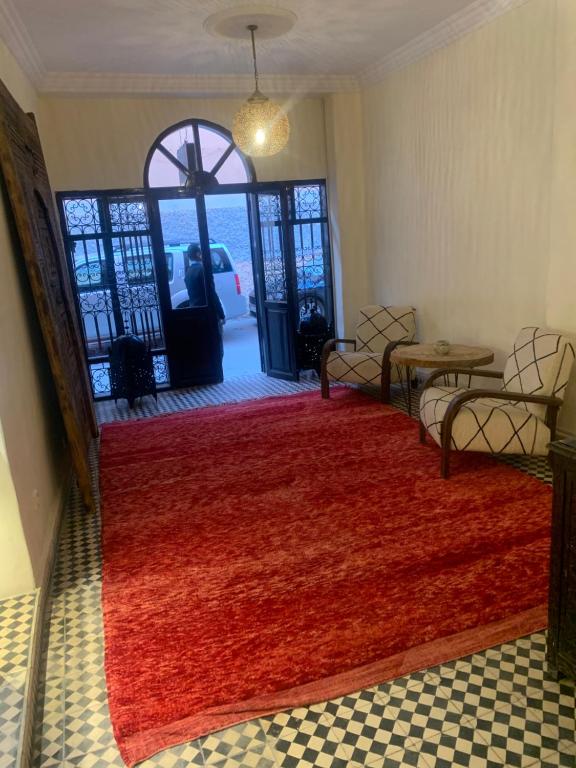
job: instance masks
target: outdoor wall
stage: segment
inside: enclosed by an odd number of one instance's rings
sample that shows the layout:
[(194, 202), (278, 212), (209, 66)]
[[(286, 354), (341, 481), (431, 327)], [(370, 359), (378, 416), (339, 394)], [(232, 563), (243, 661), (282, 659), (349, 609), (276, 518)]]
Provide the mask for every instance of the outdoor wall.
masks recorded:
[[(233, 99), (151, 98), (43, 97), (40, 101), (39, 122), (47, 164), (53, 188), (59, 190), (142, 187), (144, 164), (148, 150), (157, 136), (169, 126), (188, 118), (203, 118), (230, 128), (234, 114), (242, 102)], [(258, 181), (291, 179), (324, 178), (326, 174), (323, 103), (321, 98), (306, 98), (295, 102), (290, 108), (291, 137), (287, 148), (272, 158), (254, 159)]]
[[(370, 277), (374, 300), (416, 306), (421, 339), (443, 338), (495, 347), (499, 368), (520, 326), (548, 324), (576, 334), (574, 303), (576, 228), (576, 111), (574, 107), (576, 8), (572, 0), (531, 0), (449, 46), (404, 69), (390, 74), (384, 82), (363, 92), (365, 134), (366, 188)], [(576, 432), (576, 411), (573, 391), (560, 421), (563, 428)]]
[[(20, 253), (11, 228), (9, 211), (2, 184), (0, 184), (0, 257), (1, 263), (0, 298), (0, 431), (3, 435), (0, 444), (0, 598), (30, 590), (40, 583), (53, 537), (66, 471), (66, 453), (49, 370)], [(35, 91), (0, 40), (0, 77), (26, 112), (36, 110)]]

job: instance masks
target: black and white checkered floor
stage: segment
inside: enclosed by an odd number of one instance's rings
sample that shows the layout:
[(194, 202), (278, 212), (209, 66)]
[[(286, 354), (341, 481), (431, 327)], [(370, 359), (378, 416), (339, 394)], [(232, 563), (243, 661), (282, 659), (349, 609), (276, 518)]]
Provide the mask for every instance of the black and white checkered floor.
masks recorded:
[[(192, 765), (220, 768), (338, 768), (367, 765), (375, 768), (473, 766), (576, 766), (574, 682), (555, 682), (545, 671), (545, 635), (539, 633), (480, 653), (324, 703), (251, 721), (164, 752), (141, 764), (146, 767), (182, 768)], [(98, 517), (85, 515), (76, 495), (71, 499), (62, 532), (45, 635), (44, 671), (38, 705), (34, 766), (38, 767), (95, 768), (122, 766), (110, 725), (103, 668), (103, 637), (100, 601), (101, 571)], [(259, 376), (244, 378), (223, 386), (159, 395), (158, 412), (152, 399), (131, 413), (121, 404), (105, 403), (98, 405), (99, 420), (122, 419), (240, 399), (318, 388), (318, 380), (311, 378), (300, 384), (279, 383)], [(550, 480), (545, 461), (524, 461), (524, 468)]]
[(23, 718), (26, 695), (27, 673), (31, 659), (31, 649), (34, 618), (39, 593), (35, 591), (12, 598), (0, 600), (0, 768), (11, 768), (17, 764), (21, 742)]

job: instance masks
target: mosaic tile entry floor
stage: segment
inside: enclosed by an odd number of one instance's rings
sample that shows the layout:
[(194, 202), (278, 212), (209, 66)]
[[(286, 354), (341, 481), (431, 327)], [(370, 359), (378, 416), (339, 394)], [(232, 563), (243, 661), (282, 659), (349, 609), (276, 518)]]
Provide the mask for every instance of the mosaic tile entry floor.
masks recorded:
[(0, 768), (11, 768), (17, 764), (22, 734), (23, 719), (26, 696), (27, 673), (31, 661), (32, 639), (35, 613), (37, 606), (38, 592), (34, 591), (16, 597), (0, 600)]
[[(545, 671), (545, 634), (537, 633), (480, 653), (326, 702), (248, 722), (165, 751), (141, 764), (144, 768), (182, 768), (195, 765), (217, 768), (338, 768), (372, 765), (376, 768), (472, 766), (490, 768), (498, 766), (576, 766), (575, 683), (555, 680)], [(87, 516), (74, 493), (63, 524), (44, 639), (42, 680), (36, 721), (34, 765), (38, 768), (100, 768), (123, 765), (115, 744), (109, 718), (103, 663), (103, 629), (100, 603), (101, 569), (98, 516)], [(122, 404), (99, 403), (99, 420), (123, 419), (211, 404), (319, 388), (315, 377), (297, 384), (256, 377), (240, 378), (223, 386), (160, 394), (158, 411), (153, 399), (131, 412)], [(511, 462), (549, 482), (550, 474), (545, 459), (515, 459)], [(394, 403), (404, 409), (404, 398), (397, 392)], [(96, 473), (98, 457), (94, 456), (92, 470)]]

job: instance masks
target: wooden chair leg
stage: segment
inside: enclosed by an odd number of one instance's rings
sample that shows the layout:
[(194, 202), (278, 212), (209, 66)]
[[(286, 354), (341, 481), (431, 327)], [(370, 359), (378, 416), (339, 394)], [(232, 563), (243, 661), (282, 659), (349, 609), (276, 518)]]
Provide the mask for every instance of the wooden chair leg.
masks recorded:
[(330, 395), (329, 390), (329, 381), (324, 366), (321, 372), (321, 395), (323, 399), (329, 399)]
[(444, 446), (443, 444), (442, 448), (441, 463), (441, 475), (443, 479), (449, 479), (449, 465), (450, 447)]
[(381, 386), (380, 399), (383, 404), (390, 403), (391, 397), (391, 384), (390, 367), (389, 363), (386, 367), (383, 363), (381, 378)]
[(422, 421), (420, 421), (419, 424), (419, 439), (421, 444), (426, 444), (426, 429)]

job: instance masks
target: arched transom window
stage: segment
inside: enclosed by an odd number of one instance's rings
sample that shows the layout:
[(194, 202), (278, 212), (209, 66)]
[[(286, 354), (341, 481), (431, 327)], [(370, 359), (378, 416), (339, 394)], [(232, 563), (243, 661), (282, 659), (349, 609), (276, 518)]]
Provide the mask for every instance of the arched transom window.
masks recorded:
[(256, 180), (253, 165), (235, 145), (230, 132), (222, 126), (203, 120), (191, 119), (172, 126), (160, 134), (149, 151), (144, 170), (144, 183), (146, 187), (194, 187), (199, 186), (208, 188), (222, 184), (249, 183)]

